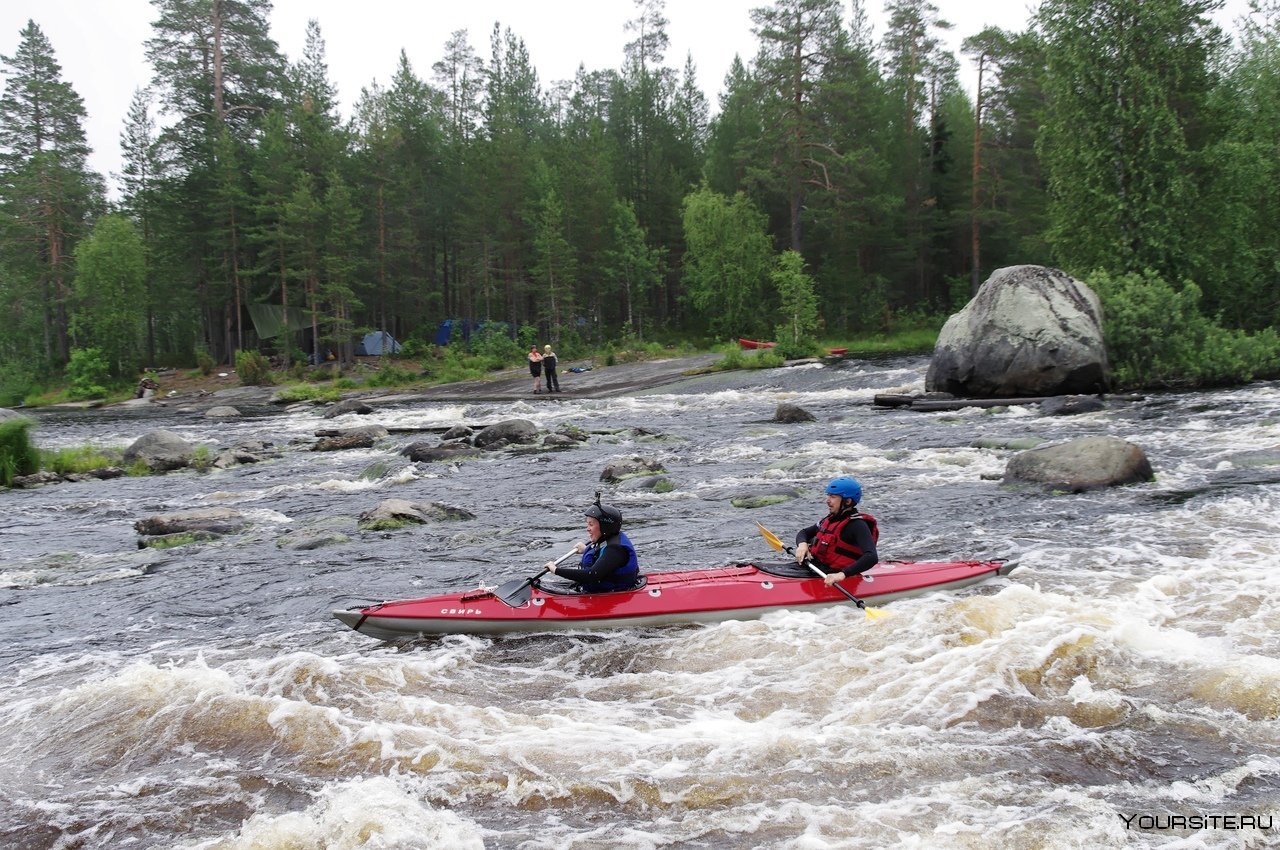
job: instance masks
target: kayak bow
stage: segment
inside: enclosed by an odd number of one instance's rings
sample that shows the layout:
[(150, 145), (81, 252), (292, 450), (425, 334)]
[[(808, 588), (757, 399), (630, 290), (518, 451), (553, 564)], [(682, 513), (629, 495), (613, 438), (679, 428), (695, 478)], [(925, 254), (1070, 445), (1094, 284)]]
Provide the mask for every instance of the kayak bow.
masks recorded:
[[(488, 588), (332, 611), (335, 617), (360, 633), (382, 640), (437, 634), (483, 634), (655, 626), (756, 618), (781, 609), (818, 608), (849, 604), (843, 592), (789, 565), (736, 564), (724, 567), (650, 574), (635, 589), (587, 594), (549, 586), (535, 586), (528, 600), (513, 607)], [(1015, 565), (1001, 560), (940, 562), (882, 562), (867, 572), (840, 583), (846, 591), (874, 605), (934, 591), (959, 589), (1009, 572)]]

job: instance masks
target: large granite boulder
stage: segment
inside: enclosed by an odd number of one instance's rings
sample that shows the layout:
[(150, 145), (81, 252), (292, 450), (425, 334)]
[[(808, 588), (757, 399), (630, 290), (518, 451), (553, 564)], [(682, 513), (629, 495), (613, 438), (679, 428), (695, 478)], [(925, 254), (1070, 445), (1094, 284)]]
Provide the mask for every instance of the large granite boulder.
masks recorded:
[(415, 462), (429, 463), (433, 462), (458, 460), (477, 457), (482, 454), (482, 450), (465, 443), (455, 442), (438, 444), (434, 444), (427, 441), (419, 441), (411, 444), (399, 452)]
[(1076, 439), (1063, 443), (1043, 446), (1021, 452), (1011, 458), (1006, 466), (1003, 483), (1033, 483), (1043, 485), (1048, 489), (1075, 492), (1154, 480), (1154, 474), (1148, 458), (1140, 447), (1117, 437), (1100, 436)]
[(538, 438), (538, 429), (531, 421), (523, 419), (511, 419), (494, 424), (484, 428), (474, 436), (473, 442), (476, 447), (494, 449), (513, 444), (530, 444), (536, 442)]
[(1109, 370), (1102, 330), (1102, 309), (1097, 295), (1081, 282), (1056, 269), (1032, 265), (998, 268), (982, 286), (976, 296), (959, 312), (950, 317), (940, 333), (926, 378), (926, 390), (946, 392), (964, 398), (1013, 398), (1097, 393), (1107, 389)]
[(162, 472), (187, 467), (194, 457), (195, 447), (178, 435), (170, 431), (160, 430), (147, 433), (137, 439), (124, 451), (123, 460), (128, 465), (140, 460), (153, 472)]

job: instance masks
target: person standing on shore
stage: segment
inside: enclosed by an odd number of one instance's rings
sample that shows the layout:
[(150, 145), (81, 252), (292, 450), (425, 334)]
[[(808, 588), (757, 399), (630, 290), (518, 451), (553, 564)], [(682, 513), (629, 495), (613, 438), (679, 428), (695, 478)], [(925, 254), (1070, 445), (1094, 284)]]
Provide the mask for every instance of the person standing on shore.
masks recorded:
[(547, 393), (560, 392), (560, 388), (556, 369), (557, 367), (557, 356), (553, 350), (551, 344), (546, 344), (542, 356), (542, 366), (546, 377)]
[(527, 356), (530, 372), (533, 379), (533, 392), (536, 394), (541, 391), (542, 381), (542, 355), (539, 353), (536, 344), (531, 349)]

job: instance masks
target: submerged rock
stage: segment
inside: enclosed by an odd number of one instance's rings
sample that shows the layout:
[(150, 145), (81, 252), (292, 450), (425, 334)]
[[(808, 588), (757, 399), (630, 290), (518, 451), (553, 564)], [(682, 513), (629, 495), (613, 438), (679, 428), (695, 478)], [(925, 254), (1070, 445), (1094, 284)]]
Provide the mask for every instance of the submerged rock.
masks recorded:
[(475, 519), (474, 514), (462, 508), (435, 502), (412, 502), (402, 499), (387, 499), (374, 508), (359, 515), (359, 523), (362, 528), (391, 526), (407, 524), (424, 524), (430, 521), (466, 520)]
[(782, 403), (777, 406), (773, 419), (774, 422), (789, 424), (805, 422), (813, 422), (817, 420), (811, 413), (799, 406), (787, 403)]
[(610, 464), (601, 472), (600, 480), (608, 482), (618, 482), (635, 476), (658, 475), (666, 472), (660, 461), (638, 457), (633, 457), (626, 460)]
[(135, 531), (146, 536), (158, 536), (192, 532), (207, 532), (215, 534), (225, 534), (238, 532), (251, 524), (249, 519), (239, 512), (227, 508), (216, 507), (196, 509), (157, 515), (138, 520), (134, 524)]

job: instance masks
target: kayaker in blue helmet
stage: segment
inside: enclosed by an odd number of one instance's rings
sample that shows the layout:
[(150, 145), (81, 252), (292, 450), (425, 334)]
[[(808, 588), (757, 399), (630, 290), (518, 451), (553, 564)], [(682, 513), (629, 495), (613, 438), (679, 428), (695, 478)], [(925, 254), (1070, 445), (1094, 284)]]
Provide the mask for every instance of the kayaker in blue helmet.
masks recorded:
[(621, 530), (622, 516), (618, 510), (601, 504), (597, 493), (595, 502), (584, 511), (589, 538), (586, 542), (577, 542), (575, 549), (583, 556), (578, 567), (557, 567), (554, 562), (547, 562), (546, 567), (550, 572), (576, 583), (584, 593), (630, 589), (638, 583), (640, 575), (635, 547)]
[(826, 574), (824, 580), (828, 586), (869, 569), (877, 563), (878, 523), (871, 515), (859, 512), (857, 506), (862, 497), (862, 487), (858, 481), (850, 477), (838, 477), (829, 482), (825, 490), (828, 515), (817, 523), (798, 532), (796, 536), (795, 556), (797, 563), (802, 564), (808, 557)]

